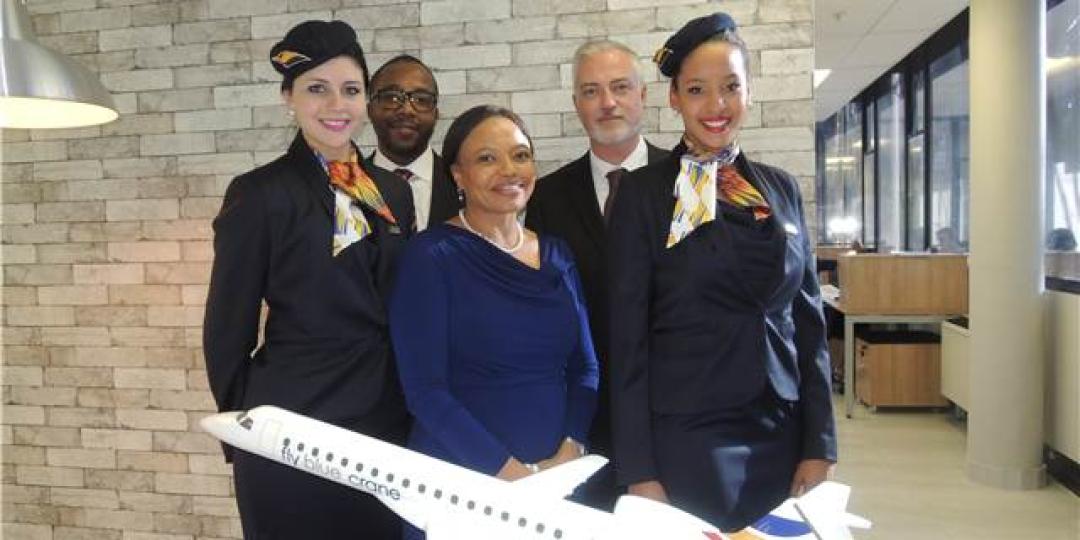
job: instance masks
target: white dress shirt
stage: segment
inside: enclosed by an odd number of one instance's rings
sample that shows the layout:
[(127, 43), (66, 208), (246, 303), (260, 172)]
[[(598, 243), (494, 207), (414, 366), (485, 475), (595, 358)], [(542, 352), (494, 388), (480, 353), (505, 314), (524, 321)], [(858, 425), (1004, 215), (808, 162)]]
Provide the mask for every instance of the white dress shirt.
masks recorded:
[(602, 214), (609, 191), (609, 183), (606, 176), (608, 172), (620, 167), (630, 171), (648, 165), (648, 149), (643, 137), (639, 137), (638, 144), (622, 163), (616, 164), (609, 163), (600, 158), (590, 149), (589, 153), (593, 184), (596, 192), (598, 205)]
[(408, 181), (413, 197), (416, 216), (417, 232), (426, 229), (428, 225), (433, 187), (433, 178), (434, 156), (433, 151), (429, 146), (412, 162), (404, 166), (398, 165), (385, 156), (377, 147), (374, 153), (373, 163), (377, 166), (392, 172), (398, 169), (408, 169), (413, 175)]

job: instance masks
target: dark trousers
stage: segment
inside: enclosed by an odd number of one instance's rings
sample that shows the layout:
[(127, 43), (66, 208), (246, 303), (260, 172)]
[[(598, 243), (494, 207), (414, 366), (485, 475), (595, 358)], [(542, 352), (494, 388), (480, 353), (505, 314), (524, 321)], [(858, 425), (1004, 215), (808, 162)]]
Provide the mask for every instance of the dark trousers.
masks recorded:
[(612, 512), (618, 497), (624, 493), (623, 489), (616, 485), (614, 470), (613, 466), (609, 463), (595, 473), (574, 491), (571, 500), (603, 511)]
[(237, 499), (245, 540), (299, 540), (303, 539), (398, 540), (401, 535), (401, 520), (374, 497), (361, 492), (243, 451), (236, 451), (234, 457), (234, 476)]
[(801, 432), (797, 404), (779, 399), (771, 390), (747, 405), (734, 409), (689, 415), (662, 415), (653, 418), (654, 450), (660, 479), (672, 504), (705, 520), (725, 531), (737, 531), (759, 519), (786, 499), (801, 453)]

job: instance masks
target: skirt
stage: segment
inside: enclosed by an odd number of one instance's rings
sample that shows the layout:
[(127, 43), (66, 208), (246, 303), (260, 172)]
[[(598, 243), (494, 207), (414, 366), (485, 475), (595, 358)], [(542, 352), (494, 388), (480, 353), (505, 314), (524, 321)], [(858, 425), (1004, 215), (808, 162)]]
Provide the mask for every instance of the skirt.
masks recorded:
[(401, 520), (374, 497), (350, 488), (247, 452), (237, 450), (233, 459), (236, 496), (245, 540), (297, 540), (301, 539), (398, 540), (401, 536)]
[(793, 477), (801, 455), (801, 421), (797, 402), (782, 400), (768, 387), (763, 395), (746, 405), (737, 408), (687, 415), (658, 415), (653, 417), (654, 454), (659, 478), (672, 504), (709, 522), (724, 531), (737, 531), (758, 520), (788, 498)]

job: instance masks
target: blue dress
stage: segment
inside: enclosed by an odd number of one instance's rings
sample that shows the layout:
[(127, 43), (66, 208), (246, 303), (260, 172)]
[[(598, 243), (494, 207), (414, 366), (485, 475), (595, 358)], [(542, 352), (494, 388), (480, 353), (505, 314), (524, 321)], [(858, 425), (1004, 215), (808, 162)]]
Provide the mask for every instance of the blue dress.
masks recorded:
[(416, 420), (408, 442), (411, 449), (494, 476), (511, 456), (527, 464), (552, 456), (566, 437), (585, 442), (596, 404), (598, 369), (575, 265), (569, 248), (560, 239), (539, 236), (540, 269), (529, 267), (470, 232), (448, 224), (439, 224), (414, 237), (402, 256), (389, 310), (392, 339), (408, 407)]

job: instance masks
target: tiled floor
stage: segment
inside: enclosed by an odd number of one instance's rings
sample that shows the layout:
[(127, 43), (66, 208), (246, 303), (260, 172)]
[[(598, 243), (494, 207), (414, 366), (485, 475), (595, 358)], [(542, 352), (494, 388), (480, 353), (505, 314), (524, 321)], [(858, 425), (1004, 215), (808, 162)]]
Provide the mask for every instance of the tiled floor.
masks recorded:
[(854, 487), (848, 510), (874, 521), (873, 530), (856, 532), (856, 539), (1005, 539), (1080, 540), (1080, 498), (1053, 481), (1047, 488), (1031, 491), (1006, 491), (975, 484), (964, 473), (965, 434), (962, 427), (945, 414), (925, 411), (879, 410), (875, 414), (859, 406), (853, 419), (844, 418), (842, 404), (840, 400), (836, 404), (840, 449), (840, 464), (835, 478)]

